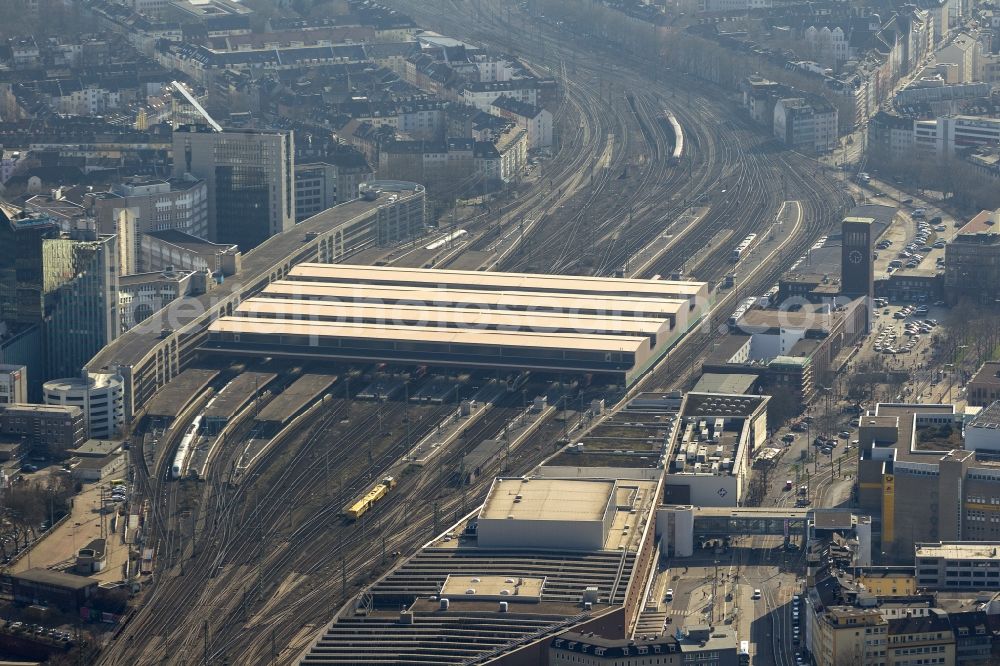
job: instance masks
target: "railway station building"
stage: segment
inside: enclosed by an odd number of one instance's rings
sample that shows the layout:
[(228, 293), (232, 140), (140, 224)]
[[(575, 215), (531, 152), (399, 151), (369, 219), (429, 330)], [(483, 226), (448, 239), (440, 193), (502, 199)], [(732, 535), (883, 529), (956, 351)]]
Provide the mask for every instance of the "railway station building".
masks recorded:
[(301, 264), (211, 325), (203, 351), (232, 355), (257, 355), (540, 371), (555, 373), (593, 373), (627, 385), (643, 374), (700, 318), (709, 299), (706, 283), (374, 267), (333, 264)]
[(123, 417), (126, 422), (146, 406), (158, 390), (191, 366), (198, 347), (206, 337), (209, 323), (230, 313), (245, 299), (260, 292), (272, 282), (284, 279), (292, 268), (302, 262), (337, 262), (385, 243), (394, 243), (402, 236), (410, 237), (424, 225), (425, 193), (423, 186), (413, 183), (379, 181), (366, 190), (367, 196), (337, 205), (269, 238), (242, 256), (233, 274), (209, 293), (174, 301), (104, 347), (84, 367), (86, 375), (116, 374), (122, 378)]

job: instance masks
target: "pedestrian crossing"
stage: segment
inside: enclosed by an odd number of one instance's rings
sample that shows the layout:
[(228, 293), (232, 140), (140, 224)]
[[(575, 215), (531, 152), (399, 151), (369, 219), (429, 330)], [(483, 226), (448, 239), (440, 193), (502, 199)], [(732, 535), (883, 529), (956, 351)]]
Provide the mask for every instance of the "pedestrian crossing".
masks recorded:
[(662, 611), (645, 611), (641, 613), (637, 621), (636, 629), (636, 633), (641, 634), (656, 634), (672, 630), (674, 622), (674, 618), (679, 618), (686, 617), (692, 614), (690, 611), (678, 609), (670, 609)]

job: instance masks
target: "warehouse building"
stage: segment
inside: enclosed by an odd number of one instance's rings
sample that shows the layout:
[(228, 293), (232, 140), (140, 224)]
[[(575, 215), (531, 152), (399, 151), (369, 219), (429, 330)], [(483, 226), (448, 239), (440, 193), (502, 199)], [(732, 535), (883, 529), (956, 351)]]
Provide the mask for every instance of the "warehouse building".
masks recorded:
[(697, 319), (707, 301), (707, 284), (695, 283), (413, 269), (301, 263), (286, 276), (211, 325), (204, 350), (218, 353), (384, 362), (598, 374), (628, 385), (653, 365)]

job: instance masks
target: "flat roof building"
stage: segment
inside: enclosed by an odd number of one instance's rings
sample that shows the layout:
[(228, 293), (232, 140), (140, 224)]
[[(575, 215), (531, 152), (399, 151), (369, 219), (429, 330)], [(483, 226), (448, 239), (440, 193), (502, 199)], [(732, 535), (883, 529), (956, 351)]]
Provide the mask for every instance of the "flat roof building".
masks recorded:
[(705, 283), (667, 283), (659, 281), (582, 278), (560, 276), (377, 268), (302, 263), (289, 271), (288, 275), (210, 326), (209, 340), (202, 349), (219, 353), (378, 361), (446, 366), (505, 368), (515, 370), (598, 373), (629, 384), (648, 369), (695, 321), (708, 297)]
[(982, 303), (992, 304), (996, 296), (996, 286), (1000, 281), (1000, 211), (987, 211), (981, 212), (966, 223), (952, 241), (947, 244), (945, 250), (945, 296), (952, 303), (965, 298)]
[(66, 406), (15, 403), (0, 405), (0, 434), (21, 438), (35, 453), (51, 456), (57, 459), (63, 458), (70, 449), (74, 449), (86, 441), (87, 433), (87, 423), (84, 411), (79, 405)]
[(965, 448), (969, 450), (996, 454), (1000, 452), (1000, 399), (985, 407), (972, 418), (965, 423)]
[(681, 407), (679, 423), (673, 430), (673, 438), (667, 455), (668, 463), (664, 497), (666, 503), (710, 507), (716, 506), (733, 507), (742, 505), (747, 491), (750, 460), (753, 452), (763, 446), (767, 436), (767, 412), (768, 396), (703, 393), (690, 392), (686, 395)]
[(19, 573), (11, 574), (12, 594), (14, 601), (25, 604), (51, 604), (64, 611), (75, 612), (82, 606), (97, 592), (98, 580), (41, 568), (33, 568)]
[[(464, 519), (367, 588), (365, 596), (346, 605), (305, 652), (300, 663), (356, 664), (377, 661), (384, 663), (472, 663), (499, 659), (512, 664), (547, 663), (551, 640), (567, 629), (596, 631), (613, 639), (625, 639), (646, 599), (648, 578), (655, 556), (655, 533), (650, 517), (658, 501), (659, 481), (606, 478), (580, 479), (534, 477), (497, 479), (478, 515)], [(363, 614), (355, 612), (361, 602), (366, 606)]]
[(288, 280), (320, 281), (330, 283), (369, 284), (387, 284), (397, 286), (429, 286), (443, 288), (501, 290), (578, 294), (587, 294), (688, 300), (690, 311), (708, 304), (708, 284), (701, 282), (632, 279), (613, 279), (597, 277), (520, 273), (507, 273), (409, 268), (392, 266), (320, 265), (304, 264), (288, 274)]
[(28, 402), (27, 368), (20, 364), (0, 364), (0, 405), (12, 403), (24, 403)]
[(963, 541), (919, 543), (915, 546), (914, 562), (918, 587), (934, 590), (962, 589), (975, 591), (1000, 589), (1000, 541)]
[[(951, 405), (881, 403), (859, 418), (859, 455), (858, 472), (860, 508), (870, 511), (880, 525), (881, 550), (897, 561), (908, 560), (916, 543), (971, 540), (994, 541), (1000, 539), (1000, 524), (994, 499), (1000, 496), (1000, 470), (995, 451), (986, 445), (981, 453), (971, 449), (982, 447), (971, 424), (979, 418), (982, 425), (990, 420), (990, 412), (970, 419)], [(992, 428), (982, 428), (984, 441), (993, 442), (999, 435)]]
[(599, 480), (543, 479), (527, 479), (496, 479), (478, 517), (478, 540), (482, 547), (505, 547), (598, 550), (603, 549), (609, 521), (615, 509), (616, 482)]

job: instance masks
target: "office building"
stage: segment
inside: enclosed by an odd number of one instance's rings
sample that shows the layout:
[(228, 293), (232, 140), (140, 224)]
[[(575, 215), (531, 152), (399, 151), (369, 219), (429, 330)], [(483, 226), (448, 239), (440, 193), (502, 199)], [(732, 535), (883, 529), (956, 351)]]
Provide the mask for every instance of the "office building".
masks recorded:
[(20, 403), (24, 403), (28, 402), (27, 368), (25, 366), (16, 364), (4, 364), (0, 363), (0, 404)]
[(120, 317), (118, 307), (117, 237), (110, 235), (98, 235), (92, 231), (81, 234), (63, 235), (45, 240), (45, 267), (48, 278), (58, 279), (58, 287), (46, 293), (46, 317), (43, 324), (47, 362), (46, 377), (77, 375), (87, 361), (120, 333)]
[(963, 226), (957, 235), (945, 248), (945, 297), (952, 304), (964, 299), (975, 302), (993, 304), (998, 297), (1000, 281), (1000, 211), (982, 211)]
[(9, 326), (21, 324), (28, 325), (39, 323), (44, 315), (44, 297), (46, 280), (43, 247), (43, 240), (58, 233), (58, 226), (49, 216), (26, 212), (5, 204), (0, 204), (0, 214), (4, 218), (0, 224), (0, 246), (3, 250), (0, 254), (0, 320)]
[[(860, 418), (858, 435), (860, 446), (858, 469), (859, 505), (880, 519), (881, 550), (894, 561), (908, 560), (916, 543), (971, 540), (1000, 541), (1000, 466), (996, 461), (996, 447), (1000, 449), (1000, 434), (996, 429), (982, 428), (983, 443), (967, 434), (976, 427), (951, 405), (881, 403)], [(990, 415), (981, 415), (984, 424)], [(972, 449), (983, 445), (982, 452)]]
[[(99, 235), (88, 220), (76, 220), (83, 226), (65, 232), (49, 215), (22, 211), (4, 205), (0, 210), (3, 219), (0, 226), (0, 290), (0, 319), (8, 330), (8, 339), (4, 343), (4, 362), (27, 365), (30, 394), (35, 397), (42, 381), (51, 377), (77, 374), (90, 357), (118, 336), (118, 255), (117, 236)], [(23, 335), (23, 344), (14, 347), (14, 341)]]
[(295, 168), (295, 200), (296, 222), (306, 219), (327, 209), (336, 204), (338, 200), (337, 183), (337, 168), (333, 165), (321, 162), (314, 163), (296, 163)]
[(914, 562), (918, 587), (932, 590), (949, 590), (960, 589), (981, 591), (986, 590), (1000, 590), (1000, 541), (959, 541), (953, 542), (939, 541), (931, 543), (918, 543), (915, 547)]
[(205, 125), (184, 125), (173, 132), (173, 174), (176, 179), (189, 174), (206, 181), (208, 193), (208, 239), (216, 243), (237, 244), (244, 252), (259, 245), (269, 238), (293, 227), (295, 222), (293, 136), (291, 131), (273, 131), (249, 129), (216, 131)]
[(337, 204), (357, 198), (363, 185), (371, 182), (373, 170), (359, 152), (351, 150), (342, 150), (338, 152), (332, 152), (319, 159), (307, 157), (302, 161), (297, 160), (295, 166), (295, 198), (296, 222), (300, 222)]
[[(118, 217), (124, 209), (134, 218), (134, 232), (141, 234), (164, 230), (176, 230), (201, 238), (208, 238), (208, 190), (206, 181), (189, 176), (165, 180), (138, 176), (126, 179), (106, 192), (92, 193), (84, 197), (85, 206), (91, 205), (101, 233), (119, 233)], [(133, 239), (138, 249), (138, 238)]]
[(66, 452), (83, 444), (87, 437), (87, 423), (82, 407), (71, 405), (58, 406), (35, 404), (15, 403), (0, 406), (0, 435), (20, 437), (26, 448), (38, 454), (60, 459), (65, 457)]
[(179, 298), (207, 293), (212, 283), (210, 275), (205, 271), (164, 270), (159, 272), (141, 273), (122, 277), (119, 282), (119, 310), (121, 314), (121, 328), (123, 333), (144, 321), (152, 314)]
[(147, 233), (141, 236), (137, 263), (139, 272), (154, 272), (168, 270), (208, 271), (214, 275), (229, 276), (240, 271), (242, 254), (236, 244), (218, 244), (175, 230), (165, 230)]
[(88, 378), (72, 377), (48, 381), (43, 386), (45, 404), (78, 407), (82, 410), (87, 424), (87, 437), (98, 439), (108, 439), (114, 437), (124, 425), (123, 381), (121, 376), (109, 374), (91, 374)]

